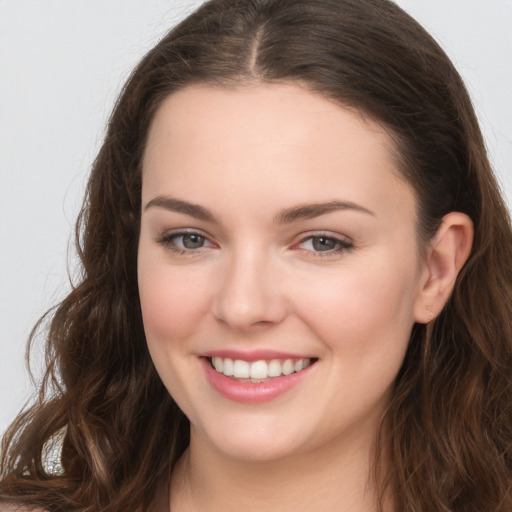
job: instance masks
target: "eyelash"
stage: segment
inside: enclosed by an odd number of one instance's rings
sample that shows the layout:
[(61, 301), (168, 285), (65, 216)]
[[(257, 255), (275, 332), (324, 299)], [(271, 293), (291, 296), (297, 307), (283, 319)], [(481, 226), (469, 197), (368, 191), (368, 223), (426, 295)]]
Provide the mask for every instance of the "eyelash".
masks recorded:
[[(292, 249), (304, 251), (312, 257), (324, 257), (338, 255), (344, 252), (349, 252), (354, 249), (354, 245), (350, 240), (342, 239), (326, 234), (319, 233), (314, 235), (309, 235), (303, 238), (293, 245)], [(155, 241), (169, 250), (178, 255), (198, 255), (203, 248), (207, 247), (216, 247), (209, 241), (207, 237), (201, 233), (196, 231), (181, 231), (173, 233), (166, 233), (156, 238)], [(200, 247), (192, 248), (180, 247), (176, 245), (176, 240), (187, 236), (192, 237), (197, 237), (201, 239), (203, 243)], [(314, 244), (315, 240), (322, 240), (333, 243), (334, 247), (325, 251), (301, 248), (301, 245), (309, 241)], [(210, 245), (203, 245), (207, 243)]]
[[(166, 233), (156, 238), (156, 242), (161, 245), (165, 248), (179, 255), (197, 255), (202, 248), (206, 247), (203, 245), (194, 249), (184, 247), (180, 247), (176, 245), (176, 240), (187, 236), (191, 237), (195, 236), (202, 239), (204, 242), (208, 242), (208, 238), (204, 235), (199, 232), (193, 231), (179, 231), (181, 232), (170, 233)], [(212, 247), (214, 245), (210, 243)], [(209, 247), (210, 245), (205, 246)]]
[(346, 239), (342, 239), (331, 235), (319, 233), (320, 234), (309, 235), (301, 239), (296, 246), (299, 246), (309, 241), (314, 245), (314, 241), (322, 239), (334, 243), (334, 248), (323, 251), (302, 248), (298, 247), (298, 250), (304, 250), (313, 257), (321, 257), (319, 258), (338, 255), (344, 252), (349, 252), (354, 249), (354, 243)]

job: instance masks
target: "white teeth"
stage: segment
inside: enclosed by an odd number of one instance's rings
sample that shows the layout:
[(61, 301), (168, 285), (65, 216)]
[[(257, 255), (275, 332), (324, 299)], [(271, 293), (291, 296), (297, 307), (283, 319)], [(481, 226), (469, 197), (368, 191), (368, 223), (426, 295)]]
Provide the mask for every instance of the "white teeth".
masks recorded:
[(292, 360), (288, 359), (286, 360), (285, 360), (282, 366), (282, 373), (285, 375), (289, 375), (294, 372), (294, 364)]
[(271, 360), (268, 366), (268, 376), (271, 377), (277, 377), (281, 375), (281, 364), (279, 360)]
[(233, 376), (240, 379), (243, 378), (249, 378), (250, 376), (250, 366), (248, 362), (247, 361), (239, 360), (235, 360), (233, 366)]
[(223, 361), (223, 369), (222, 373), (227, 376), (233, 376), (234, 371), (233, 366), (233, 360), (229, 358), (225, 358)]
[(218, 357), (213, 357), (212, 360), (213, 366), (215, 367), (216, 371), (222, 373), (223, 371), (223, 362), (222, 358)]
[(264, 379), (268, 377), (268, 366), (265, 361), (261, 360), (262, 361), (257, 361), (250, 364), (250, 377), (253, 379)]
[(299, 372), (306, 368), (311, 364), (311, 360), (306, 358), (296, 360), (288, 359), (284, 360), (274, 359), (269, 361), (261, 360), (253, 362), (248, 362), (243, 360), (217, 357), (212, 357), (211, 361), (213, 366), (217, 372), (222, 373), (226, 376), (231, 376), (237, 379), (249, 379), (253, 382), (258, 382), (270, 378), (290, 375), (295, 372)]

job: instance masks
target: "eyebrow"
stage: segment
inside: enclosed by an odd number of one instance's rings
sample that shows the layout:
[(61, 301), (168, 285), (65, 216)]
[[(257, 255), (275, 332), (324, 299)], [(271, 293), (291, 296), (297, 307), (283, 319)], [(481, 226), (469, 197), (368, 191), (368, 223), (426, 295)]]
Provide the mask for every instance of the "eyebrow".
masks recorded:
[(367, 214), (372, 216), (376, 216), (373, 212), (355, 203), (348, 201), (333, 200), (325, 203), (309, 204), (301, 205), (283, 210), (276, 215), (274, 219), (274, 223), (279, 224), (285, 224), (294, 222), (300, 220), (310, 219), (337, 211), (350, 210)]
[[(349, 210), (375, 216), (373, 212), (355, 203), (348, 201), (333, 200), (325, 203), (305, 204), (285, 209), (279, 212), (274, 218), (274, 224), (288, 224), (300, 220), (311, 219), (323, 215), (339, 211)], [(146, 204), (144, 208), (145, 211), (152, 207), (162, 208), (166, 210), (185, 214), (203, 221), (215, 223), (218, 221), (214, 214), (206, 208), (196, 204), (170, 197), (164, 196), (157, 196)]]
[(203, 221), (212, 222), (217, 222), (216, 217), (207, 209), (199, 205), (193, 204), (188, 202), (165, 196), (157, 196), (146, 204), (144, 209), (145, 211), (152, 207), (157, 207), (176, 212), (185, 214)]

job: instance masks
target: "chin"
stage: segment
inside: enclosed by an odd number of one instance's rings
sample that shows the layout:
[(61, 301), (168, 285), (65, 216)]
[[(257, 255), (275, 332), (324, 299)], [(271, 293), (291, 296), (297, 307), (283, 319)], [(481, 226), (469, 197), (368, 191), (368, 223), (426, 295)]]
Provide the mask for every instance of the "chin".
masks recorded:
[(287, 458), (299, 451), (295, 448), (288, 445), (275, 438), (271, 440), (239, 438), (236, 435), (236, 439), (224, 440), (220, 440), (216, 445), (217, 450), (230, 459), (248, 462), (260, 463), (274, 461)]
[(265, 421), (259, 423), (253, 418), (248, 421), (246, 425), (241, 424), (233, 425), (229, 427), (220, 425), (200, 431), (192, 426), (191, 435), (201, 438), (201, 443), (206, 443), (218, 453), (233, 460), (260, 462), (273, 461), (286, 458), (292, 455), (304, 451), (304, 443), (301, 439), (300, 433), (293, 434), (289, 429), (277, 424), (272, 425)]

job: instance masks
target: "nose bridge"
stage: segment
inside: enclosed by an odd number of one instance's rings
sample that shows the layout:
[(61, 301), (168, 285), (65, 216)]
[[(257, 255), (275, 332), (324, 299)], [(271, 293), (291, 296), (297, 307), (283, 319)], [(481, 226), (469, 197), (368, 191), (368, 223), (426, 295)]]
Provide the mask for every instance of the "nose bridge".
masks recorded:
[(236, 329), (242, 330), (257, 326), (268, 325), (279, 322), (284, 317), (286, 309), (284, 298), (281, 294), (276, 276), (276, 264), (271, 254), (256, 244), (242, 244), (232, 250), (225, 263), (214, 303), (214, 315), (221, 321)]

